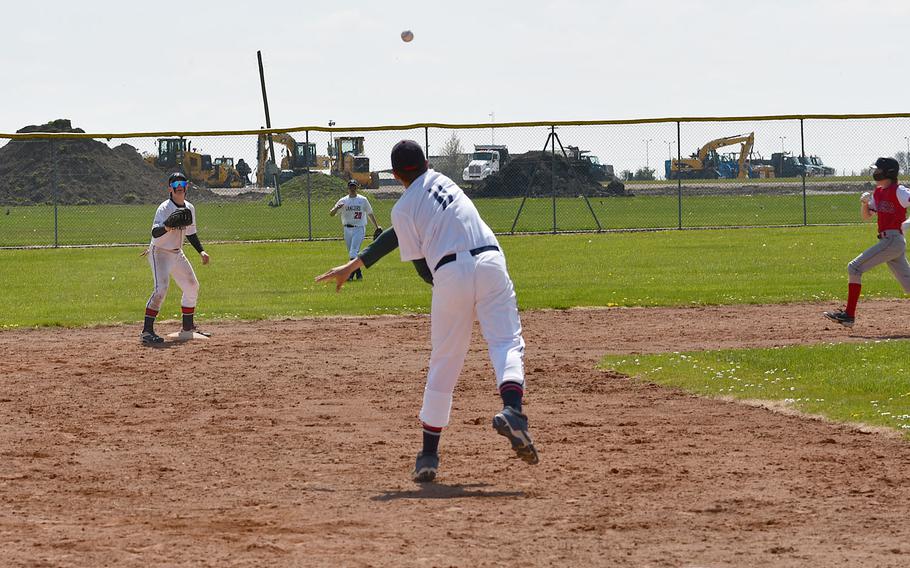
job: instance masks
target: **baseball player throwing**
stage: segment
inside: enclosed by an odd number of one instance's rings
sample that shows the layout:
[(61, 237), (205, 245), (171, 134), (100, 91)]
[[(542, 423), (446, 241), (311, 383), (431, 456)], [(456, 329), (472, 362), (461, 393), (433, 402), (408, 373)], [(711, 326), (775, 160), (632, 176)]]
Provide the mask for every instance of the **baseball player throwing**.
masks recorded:
[(899, 163), (893, 158), (879, 158), (874, 165), (873, 178), (876, 183), (875, 191), (863, 193), (861, 197), (861, 215), (864, 221), (877, 216), (878, 234), (878, 242), (851, 261), (848, 265), (848, 299), (845, 309), (823, 313), (825, 317), (849, 328), (855, 324), (855, 312), (861, 292), (861, 281), (863, 273), (880, 264), (886, 263), (902, 287), (905, 293), (910, 294), (910, 268), (906, 256), (906, 242), (902, 226), (907, 216), (907, 208), (910, 204), (910, 189), (898, 184)]
[[(339, 199), (329, 213), (333, 216), (340, 210), (342, 213), (341, 217), (344, 233), (344, 237), (349, 259), (356, 258), (364, 241), (367, 222), (367, 217), (373, 222), (377, 235), (382, 229), (377, 222), (368, 199), (357, 192), (358, 186), (357, 180), (348, 180), (348, 195)], [(362, 273), (359, 268), (351, 274), (350, 279), (362, 279)]]
[(423, 430), (423, 447), (417, 457), (412, 476), (417, 483), (435, 480), (439, 464), (438, 447), (442, 430), (449, 424), (454, 391), (470, 342), (474, 318), (478, 319), (488, 348), (504, 409), (493, 417), (493, 428), (509, 440), (518, 457), (530, 464), (538, 464), (538, 455), (528, 431), (528, 419), (522, 412), (522, 400), (525, 387), (523, 360), (525, 347), (514, 288), (508, 273), (504, 256), (495, 236), (479, 215), (473, 203), (451, 179), (429, 169), (422, 149), (415, 141), (404, 140), (393, 146), (391, 161), (394, 175), (406, 189), (392, 210), (392, 227), (384, 232), (356, 258), (317, 277), (316, 281), (335, 280), (339, 290), (350, 274), (362, 267), (368, 267), (399, 246), (402, 261), (412, 260), (423, 278), (433, 285), (431, 309), (431, 335), (432, 349), (420, 417)]
[[(188, 186), (186, 177), (177, 171), (168, 178), (169, 198), (159, 205), (155, 214), (151, 230), (152, 240), (146, 252), (152, 271), (154, 282), (154, 288), (146, 306), (143, 330), (140, 337), (144, 344), (160, 344), (165, 340), (154, 332), (154, 323), (167, 294), (171, 275), (182, 291), (182, 330), (194, 332), (207, 336), (211, 335), (195, 328), (193, 319), (199, 291), (199, 283), (192, 267), (183, 252), (182, 248), (185, 237), (200, 254), (203, 264), (209, 264), (210, 257), (203, 247), (197, 235), (195, 207), (185, 199)], [(179, 218), (188, 220), (187, 225), (177, 226), (171, 220)]]

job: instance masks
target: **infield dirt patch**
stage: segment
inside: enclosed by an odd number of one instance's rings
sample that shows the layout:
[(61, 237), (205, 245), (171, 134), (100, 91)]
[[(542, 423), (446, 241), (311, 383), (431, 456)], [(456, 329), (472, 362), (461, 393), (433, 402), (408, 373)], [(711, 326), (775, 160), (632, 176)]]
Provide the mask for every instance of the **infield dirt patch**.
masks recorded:
[[(910, 565), (910, 445), (906, 440), (736, 403), (700, 398), (594, 368), (602, 354), (768, 346), (910, 336), (905, 302), (866, 302), (852, 334), (820, 318), (821, 305), (753, 306), (671, 309), (624, 309), (524, 312), (528, 381), (526, 408), (542, 459), (538, 467), (521, 463), (489, 425), (500, 404), (482, 339), (476, 332), (442, 441), (439, 483), (420, 487), (408, 479), (421, 436), (417, 419), (429, 351), (429, 320), (426, 316), (316, 319), (212, 324), (213, 339), (148, 348), (138, 345), (138, 326), (0, 331), (0, 502), (0, 557), (4, 566), (903, 566)], [(177, 322), (163, 322), (159, 332), (176, 331)]]

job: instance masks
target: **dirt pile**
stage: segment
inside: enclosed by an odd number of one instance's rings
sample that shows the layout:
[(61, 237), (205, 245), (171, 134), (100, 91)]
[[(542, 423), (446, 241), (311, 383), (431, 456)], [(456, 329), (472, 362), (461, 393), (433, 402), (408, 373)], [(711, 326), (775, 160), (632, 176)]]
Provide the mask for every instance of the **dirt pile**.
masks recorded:
[[(128, 144), (121, 144), (113, 148), (101, 142), (91, 139), (34, 139), (30, 140), (12, 140), (0, 149), (0, 204), (7, 205), (58, 204), (66, 205), (160, 203), (167, 195), (165, 187), (168, 174), (146, 163), (136, 148)], [(73, 128), (69, 119), (59, 119), (42, 125), (32, 125), (19, 129), (18, 133), (46, 132), (85, 133), (81, 128)], [(210, 190), (193, 188), (193, 200), (204, 200), (216, 197)]]
[(560, 197), (595, 196), (625, 196), (629, 195), (621, 181), (614, 179), (605, 186), (588, 174), (586, 170), (572, 162), (562, 155), (545, 152), (535, 151), (515, 156), (500, 171), (477, 184), (470, 193), (477, 197), (513, 197), (522, 196), (537, 197), (552, 196), (555, 182), (555, 194)]

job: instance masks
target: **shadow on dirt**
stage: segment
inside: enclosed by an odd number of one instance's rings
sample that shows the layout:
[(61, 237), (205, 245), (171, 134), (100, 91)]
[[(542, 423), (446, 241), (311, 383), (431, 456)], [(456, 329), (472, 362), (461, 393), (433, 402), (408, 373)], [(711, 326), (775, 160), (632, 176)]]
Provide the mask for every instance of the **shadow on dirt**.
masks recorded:
[(372, 497), (371, 501), (392, 501), (400, 499), (443, 499), (466, 498), (515, 497), (524, 497), (525, 493), (521, 491), (486, 491), (481, 489), (490, 485), (485, 483), (448, 485), (436, 483), (421, 484), (418, 489), (405, 491), (391, 491)]

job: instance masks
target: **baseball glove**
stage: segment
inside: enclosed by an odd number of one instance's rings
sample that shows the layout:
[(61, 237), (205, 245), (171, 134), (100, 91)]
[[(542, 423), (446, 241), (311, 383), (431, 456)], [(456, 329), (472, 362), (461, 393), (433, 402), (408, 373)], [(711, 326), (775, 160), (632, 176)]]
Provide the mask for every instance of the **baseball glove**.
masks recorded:
[(187, 208), (181, 208), (172, 213), (164, 222), (164, 226), (171, 228), (182, 228), (192, 224), (192, 212)]
[(377, 227), (374, 232), (373, 234), (373, 238), (374, 240), (378, 238), (381, 234), (383, 232), (383, 228), (381, 227)]

